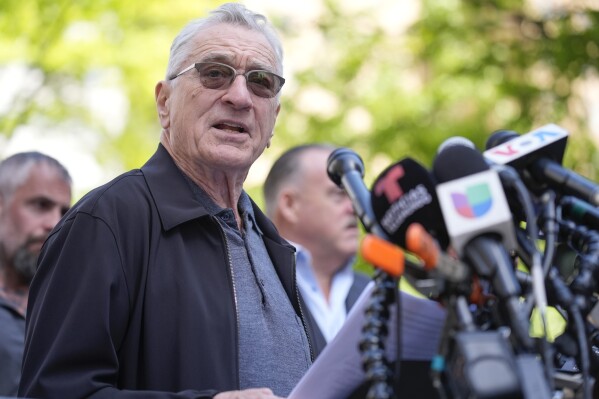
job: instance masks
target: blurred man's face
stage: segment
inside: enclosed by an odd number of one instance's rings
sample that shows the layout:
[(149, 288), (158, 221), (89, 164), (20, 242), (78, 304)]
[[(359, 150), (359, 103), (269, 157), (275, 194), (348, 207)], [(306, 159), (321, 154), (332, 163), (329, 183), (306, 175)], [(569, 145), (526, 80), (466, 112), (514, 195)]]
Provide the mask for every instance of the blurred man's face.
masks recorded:
[(35, 272), (37, 261), (42, 245), (50, 232), (70, 207), (71, 199), (71, 189), (69, 184), (63, 180), (59, 172), (44, 163), (32, 166), (28, 179), (21, 186), (17, 188), (11, 197), (0, 200), (0, 257), (3, 267), (13, 269), (21, 279), (23, 283), (29, 283)]
[(327, 161), (330, 151), (323, 149), (314, 149), (303, 154), (303, 166), (306, 170), (305, 177), (297, 188), (299, 213), (303, 217), (296, 227), (302, 231), (302, 242), (297, 242), (304, 246), (313, 254), (321, 253), (335, 254), (339, 262), (345, 262), (355, 255), (358, 249), (359, 239), (359, 231), (356, 216), (350, 199), (346, 192), (334, 184), (329, 178), (326, 171)]

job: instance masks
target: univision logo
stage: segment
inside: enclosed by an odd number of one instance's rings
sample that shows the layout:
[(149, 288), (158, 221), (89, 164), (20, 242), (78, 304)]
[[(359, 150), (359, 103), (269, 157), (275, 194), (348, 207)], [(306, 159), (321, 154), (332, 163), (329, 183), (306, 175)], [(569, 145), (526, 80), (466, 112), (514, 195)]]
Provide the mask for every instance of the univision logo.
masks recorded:
[(488, 184), (484, 183), (480, 183), (466, 188), (465, 193), (451, 193), (452, 202), (455, 209), (461, 216), (472, 219), (478, 218), (486, 214), (490, 209), (492, 205), (492, 196)]

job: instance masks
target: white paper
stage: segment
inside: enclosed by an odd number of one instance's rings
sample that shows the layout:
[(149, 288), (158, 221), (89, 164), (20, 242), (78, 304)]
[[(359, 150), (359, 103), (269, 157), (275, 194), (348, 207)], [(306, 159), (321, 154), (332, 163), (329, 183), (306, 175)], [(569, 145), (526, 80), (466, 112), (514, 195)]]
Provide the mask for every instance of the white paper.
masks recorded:
[[(375, 282), (371, 282), (364, 290), (350, 312), (342, 328), (332, 341), (327, 345), (311, 367), (289, 395), (287, 399), (344, 399), (366, 379), (361, 362), (361, 354), (358, 346), (362, 336), (362, 330), (365, 320), (364, 312), (368, 305)], [(405, 360), (430, 360), (436, 353), (446, 314), (440, 303), (401, 292), (402, 319), (401, 328), (401, 357)], [(390, 311), (389, 332), (385, 342), (385, 351), (388, 361), (396, 361), (397, 349), (397, 318), (396, 305), (392, 305)]]

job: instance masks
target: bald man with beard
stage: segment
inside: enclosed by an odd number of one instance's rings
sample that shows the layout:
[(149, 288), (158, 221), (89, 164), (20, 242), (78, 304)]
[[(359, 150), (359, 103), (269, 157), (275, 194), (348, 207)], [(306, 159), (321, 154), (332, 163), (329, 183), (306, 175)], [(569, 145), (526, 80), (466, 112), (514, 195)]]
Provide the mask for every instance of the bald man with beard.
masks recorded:
[(53, 228), (70, 207), (71, 199), (71, 178), (67, 170), (55, 159), (38, 152), (26, 152), (13, 155), (0, 163), (0, 396), (16, 396), (20, 377), (25, 333), (25, 319), (29, 286), (37, 267), (37, 261), (42, 245)]

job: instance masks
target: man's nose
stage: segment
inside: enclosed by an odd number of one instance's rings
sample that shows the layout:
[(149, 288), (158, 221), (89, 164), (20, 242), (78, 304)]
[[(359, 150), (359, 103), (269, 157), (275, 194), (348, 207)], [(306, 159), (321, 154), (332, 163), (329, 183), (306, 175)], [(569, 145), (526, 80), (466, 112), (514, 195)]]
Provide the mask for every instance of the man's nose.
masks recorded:
[(354, 209), (353, 204), (349, 196), (346, 196), (343, 202), (344, 211), (348, 213), (356, 214)]
[(237, 108), (243, 109), (251, 107), (252, 103), (252, 95), (248, 86), (247, 81), (244, 75), (237, 75), (228, 89), (223, 99), (233, 105)]

